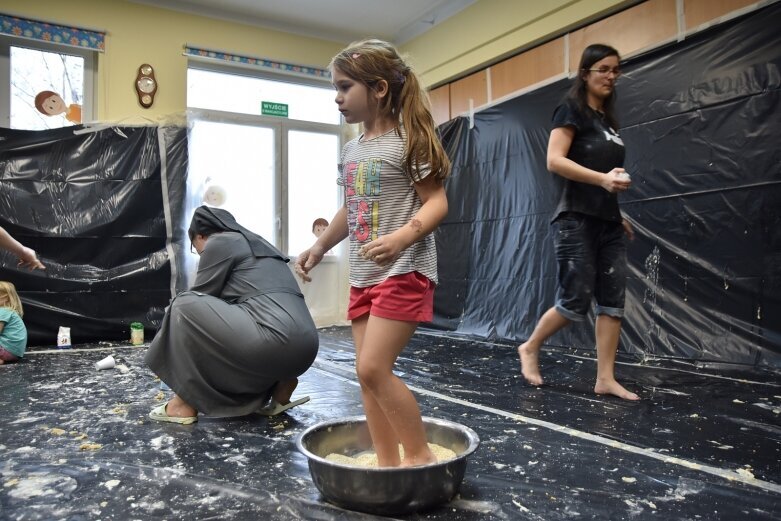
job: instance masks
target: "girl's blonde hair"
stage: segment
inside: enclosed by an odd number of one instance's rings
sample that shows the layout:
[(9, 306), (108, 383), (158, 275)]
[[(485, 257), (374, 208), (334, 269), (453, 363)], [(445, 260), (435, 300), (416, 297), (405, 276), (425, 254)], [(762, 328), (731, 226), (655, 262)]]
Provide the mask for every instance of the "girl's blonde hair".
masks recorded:
[(5, 281), (0, 281), (0, 300), (3, 296), (7, 296), (8, 300), (7, 304), (4, 305), (0, 304), (0, 307), (6, 307), (12, 309), (21, 317), (23, 316), (23, 308), (20, 300), (13, 283)]
[(399, 55), (396, 49), (388, 43), (377, 39), (368, 39), (352, 43), (332, 59), (329, 68), (338, 70), (352, 79), (361, 83), (371, 90), (375, 90), (379, 81), (384, 80), (388, 85), (388, 93), (380, 103), (380, 113), (382, 117), (391, 117), (396, 123), (396, 131), (401, 136), (400, 124), (403, 125), (406, 133), (404, 166), (407, 172), (414, 181), (421, 180), (413, 173), (429, 167), (434, 178), (441, 181), (450, 174), (450, 162), (439, 139), (434, 121), (430, 111), (428, 97), (421, 87), (417, 76)]

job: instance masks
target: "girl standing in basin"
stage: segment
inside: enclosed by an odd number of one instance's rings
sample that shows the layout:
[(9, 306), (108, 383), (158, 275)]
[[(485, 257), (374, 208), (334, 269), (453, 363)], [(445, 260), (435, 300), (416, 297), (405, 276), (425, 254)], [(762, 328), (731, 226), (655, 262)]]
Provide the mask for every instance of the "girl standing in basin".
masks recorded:
[[(426, 98), (416, 76), (392, 46), (379, 40), (366, 40), (352, 44), (333, 58), (330, 66), (339, 109), (347, 123), (363, 123), (363, 134), (345, 145), (341, 154), (339, 184), (345, 188), (346, 202), (311, 248), (300, 254), (295, 267), (303, 280), (311, 280), (308, 274), (328, 250), (349, 235), (350, 299), (348, 310), (356, 351), (356, 368), (369, 429), (380, 466), (407, 466), (422, 465), (436, 461), (428, 446), (419, 408), (413, 394), (392, 371), (395, 362), (421, 321), (431, 321), (433, 316), (433, 293), (437, 278), (436, 248), (432, 232), (448, 212), (443, 181), (450, 171), (450, 164), (438, 138)], [(398, 443), (404, 447), (404, 461), (400, 459)]]

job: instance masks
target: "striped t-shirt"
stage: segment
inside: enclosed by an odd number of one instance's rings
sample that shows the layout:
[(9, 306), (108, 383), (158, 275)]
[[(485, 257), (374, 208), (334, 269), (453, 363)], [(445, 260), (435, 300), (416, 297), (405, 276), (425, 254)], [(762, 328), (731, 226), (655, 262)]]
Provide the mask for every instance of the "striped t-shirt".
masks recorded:
[[(358, 252), (362, 246), (382, 236), (389, 234), (406, 225), (421, 208), (422, 203), (409, 176), (405, 173), (402, 162), (405, 150), (404, 138), (399, 136), (395, 129), (371, 139), (363, 140), (363, 135), (350, 141), (343, 147), (339, 168), (339, 184), (344, 186), (348, 212), (350, 285), (358, 288), (372, 286), (384, 281), (388, 277), (417, 271), (434, 282), (438, 282), (436, 249), (433, 234), (429, 234), (403, 251), (396, 261), (389, 265), (381, 266), (360, 256)], [(415, 178), (423, 179), (429, 174), (430, 170), (418, 171)]]

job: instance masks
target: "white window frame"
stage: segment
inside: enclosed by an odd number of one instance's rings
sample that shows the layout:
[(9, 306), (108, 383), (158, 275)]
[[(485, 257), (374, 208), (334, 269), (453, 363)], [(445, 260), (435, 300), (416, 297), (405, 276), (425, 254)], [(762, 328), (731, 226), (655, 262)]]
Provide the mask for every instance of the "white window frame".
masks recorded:
[[(349, 133), (349, 128), (342, 118), (339, 124), (320, 123), (280, 117), (238, 113), (207, 109), (187, 107), (188, 119), (235, 124), (242, 124), (270, 128), (275, 131), (275, 171), (274, 180), (275, 184), (274, 203), (276, 211), (275, 243), (281, 250), (294, 258), (299, 252), (289, 252), (288, 201), (288, 132), (292, 130), (336, 135), (338, 151), (342, 148)], [(266, 80), (327, 88), (332, 88), (330, 81), (316, 78), (311, 79), (302, 77), (255, 70), (245, 67), (205, 62), (198, 60), (188, 60), (188, 68), (220, 73), (245, 76)], [(336, 209), (340, 208), (344, 201), (343, 188), (338, 188), (333, 195), (337, 198)], [(323, 262), (336, 262), (335, 256), (329, 254), (323, 258)], [(336, 163), (332, 166), (336, 173)], [(334, 216), (324, 216), (329, 220)]]
[(95, 111), (96, 101), (95, 96), (96, 90), (98, 52), (94, 50), (45, 42), (23, 38), (16, 38), (5, 35), (0, 35), (0, 101), (0, 126), (10, 129), (11, 74), (10, 51), (11, 47), (22, 47), (42, 51), (82, 57), (84, 61), (84, 86), (82, 110), (82, 122), (94, 121), (95, 117)]

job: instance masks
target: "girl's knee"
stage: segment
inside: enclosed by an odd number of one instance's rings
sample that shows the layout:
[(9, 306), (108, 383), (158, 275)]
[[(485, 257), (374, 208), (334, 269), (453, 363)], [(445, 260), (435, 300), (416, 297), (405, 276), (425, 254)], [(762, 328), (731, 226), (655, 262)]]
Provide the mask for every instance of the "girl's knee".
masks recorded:
[(378, 387), (383, 380), (391, 376), (392, 372), (371, 361), (367, 361), (364, 356), (356, 365), (356, 372), (361, 385), (370, 389)]

